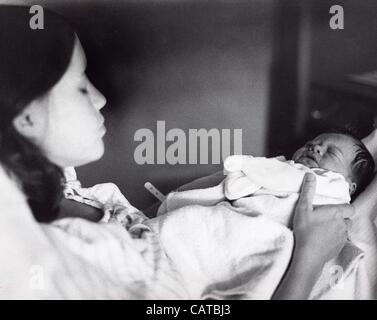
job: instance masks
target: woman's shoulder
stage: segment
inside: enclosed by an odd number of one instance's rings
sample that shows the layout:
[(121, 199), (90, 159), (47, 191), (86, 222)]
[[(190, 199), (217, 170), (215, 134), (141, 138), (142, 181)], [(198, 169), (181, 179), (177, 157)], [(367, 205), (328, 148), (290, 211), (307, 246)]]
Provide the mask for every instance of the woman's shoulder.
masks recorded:
[(97, 184), (91, 187), (83, 187), (77, 176), (75, 169), (73, 167), (69, 167), (64, 169), (65, 182), (64, 183), (64, 194), (67, 199), (75, 200), (80, 202), (87, 203), (98, 208), (102, 208), (106, 205), (122, 205), (133, 208), (136, 210), (125, 197), (120, 190), (116, 184), (112, 183), (105, 183)]
[(115, 183), (105, 183), (97, 184), (91, 187), (83, 187), (78, 179), (74, 168), (67, 168), (65, 171), (66, 180), (64, 190), (64, 195), (66, 199), (71, 200), (97, 208), (103, 211), (104, 214), (101, 222), (115, 222), (119, 223), (125, 227), (127, 227), (136, 223), (141, 223), (148, 218), (139, 210), (133, 206), (129, 202)]

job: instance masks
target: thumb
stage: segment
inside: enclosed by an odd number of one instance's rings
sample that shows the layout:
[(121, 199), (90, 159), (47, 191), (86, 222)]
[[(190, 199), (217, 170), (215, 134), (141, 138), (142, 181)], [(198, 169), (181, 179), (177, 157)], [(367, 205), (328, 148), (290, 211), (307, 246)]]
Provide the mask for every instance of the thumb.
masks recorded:
[(297, 204), (297, 209), (300, 210), (312, 210), (312, 205), (315, 193), (316, 187), (316, 178), (314, 174), (310, 173), (306, 173), (303, 180), (299, 197)]

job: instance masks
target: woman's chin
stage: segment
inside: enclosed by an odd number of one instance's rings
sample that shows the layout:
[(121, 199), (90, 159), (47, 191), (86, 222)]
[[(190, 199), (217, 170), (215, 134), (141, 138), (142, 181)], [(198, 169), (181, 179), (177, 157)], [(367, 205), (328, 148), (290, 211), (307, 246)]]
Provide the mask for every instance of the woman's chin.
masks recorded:
[[(99, 145), (94, 146), (87, 152), (82, 151), (84, 152), (82, 153), (80, 158), (79, 156), (76, 161), (69, 166), (77, 167), (86, 165), (96, 161), (100, 160), (104, 154), (105, 149), (103, 141), (101, 139), (101, 142), (97, 144)], [(82, 157), (83, 154), (87, 156), (83, 157)]]
[(101, 139), (100, 143), (97, 145), (95, 149), (93, 149), (93, 158), (91, 162), (96, 161), (102, 158), (104, 154), (105, 148), (103, 140)]

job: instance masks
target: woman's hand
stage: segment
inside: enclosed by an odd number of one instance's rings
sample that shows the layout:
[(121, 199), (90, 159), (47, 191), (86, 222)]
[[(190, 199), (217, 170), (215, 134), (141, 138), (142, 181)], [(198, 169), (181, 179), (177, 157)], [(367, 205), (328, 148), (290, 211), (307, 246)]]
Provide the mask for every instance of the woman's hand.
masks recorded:
[(344, 245), (347, 238), (346, 224), (345, 219), (354, 215), (354, 208), (350, 205), (335, 205), (321, 206), (314, 209), (312, 203), (314, 197), (316, 185), (315, 175), (311, 174), (306, 174), (304, 179), (300, 196), (296, 207), (293, 224), (294, 225), (295, 247), (291, 263), (284, 277), (272, 298), (275, 299), (307, 299), (320, 274), (325, 263), (332, 258), (337, 256)]
[(295, 239), (296, 251), (308, 258), (315, 259), (317, 263), (325, 263), (332, 258), (338, 255), (340, 251), (343, 247), (347, 238), (347, 232), (346, 219), (354, 216), (354, 209), (352, 205), (329, 205), (313, 208), (312, 202), (315, 194), (316, 184), (315, 176), (312, 174), (307, 174), (304, 179), (300, 196), (296, 207), (293, 224)]

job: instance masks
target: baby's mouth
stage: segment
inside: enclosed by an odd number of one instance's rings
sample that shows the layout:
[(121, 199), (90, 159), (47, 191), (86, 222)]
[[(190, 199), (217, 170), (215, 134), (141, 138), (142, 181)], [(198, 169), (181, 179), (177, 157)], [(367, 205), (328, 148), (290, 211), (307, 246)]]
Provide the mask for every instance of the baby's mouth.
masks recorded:
[(319, 164), (318, 164), (317, 160), (314, 155), (306, 154), (299, 158), (299, 160), (297, 162), (302, 164), (310, 168), (319, 168)]

